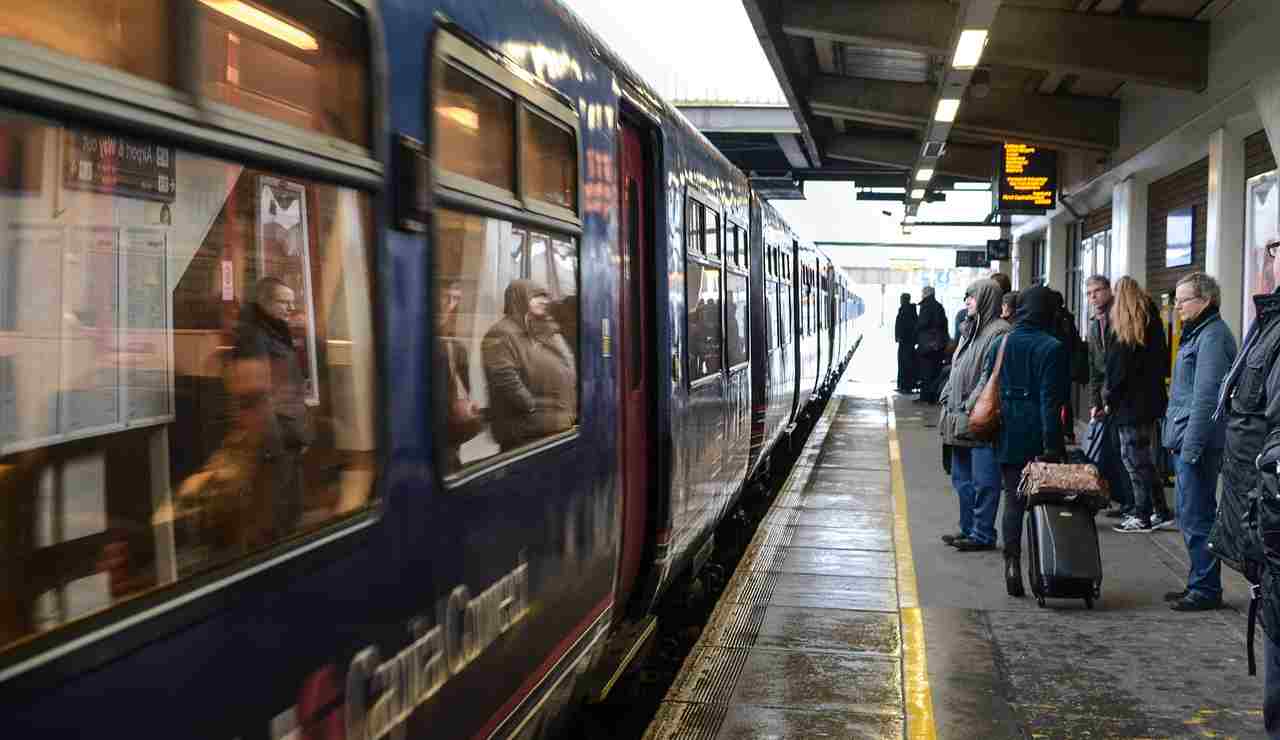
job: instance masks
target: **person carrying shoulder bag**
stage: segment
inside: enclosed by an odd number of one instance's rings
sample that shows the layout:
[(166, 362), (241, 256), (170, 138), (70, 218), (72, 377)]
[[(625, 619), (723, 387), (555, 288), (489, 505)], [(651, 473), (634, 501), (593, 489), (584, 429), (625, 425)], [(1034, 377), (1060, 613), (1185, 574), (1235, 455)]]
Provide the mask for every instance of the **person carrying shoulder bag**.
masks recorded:
[(956, 533), (941, 536), (944, 542), (963, 552), (993, 550), (996, 546), (995, 518), (998, 511), (1001, 485), (1000, 471), (992, 441), (978, 440), (968, 433), (968, 419), (983, 386), (978, 382), (983, 373), (983, 360), (991, 349), (1011, 330), (1010, 324), (999, 317), (1003, 293), (998, 283), (990, 279), (979, 279), (969, 286), (965, 296), (967, 315), (960, 332), (948, 380), (941, 393), (942, 415), (939, 427), (944, 444), (952, 447), (951, 470), (952, 481), (959, 501), (959, 527)]

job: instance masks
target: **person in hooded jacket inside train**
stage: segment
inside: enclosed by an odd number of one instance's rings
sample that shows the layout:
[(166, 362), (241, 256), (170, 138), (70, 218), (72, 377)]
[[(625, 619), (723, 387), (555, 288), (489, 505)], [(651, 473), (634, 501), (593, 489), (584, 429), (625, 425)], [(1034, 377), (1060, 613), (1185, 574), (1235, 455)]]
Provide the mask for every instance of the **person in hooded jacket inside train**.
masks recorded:
[(915, 390), (916, 376), (915, 338), (917, 319), (916, 307), (911, 301), (910, 293), (902, 293), (900, 297), (900, 306), (895, 323), (895, 338), (898, 345), (898, 359), (897, 392), (902, 393), (910, 393)]
[(1027, 463), (1037, 460), (1060, 462), (1065, 459), (1065, 447), (1060, 412), (1070, 393), (1067, 355), (1062, 343), (1052, 333), (1058, 303), (1048, 288), (1036, 286), (1020, 293), (1013, 329), (1000, 341), (992, 343), (985, 360), (983, 376), (978, 387), (984, 386), (998, 361), (1001, 423), (996, 439), (996, 457), (1001, 467), (1005, 508), (1001, 525), (1005, 562), (1006, 587), (1009, 595), (1019, 597), (1025, 595), (1021, 573), (1022, 535), (1026, 501), (1017, 493), (1022, 470)]
[(482, 343), (482, 358), (490, 393), (490, 418), (493, 437), (503, 452), (572, 428), (576, 422), (577, 400), (576, 360), (549, 312), (549, 296), (547, 290), (535, 281), (516, 279), (505, 290), (504, 317), (487, 332)]
[(959, 500), (960, 514), (957, 534), (943, 535), (942, 541), (963, 552), (996, 549), (995, 520), (999, 505), (1001, 484), (1000, 469), (992, 443), (974, 439), (968, 435), (969, 414), (981, 391), (979, 380), (983, 373), (983, 360), (994, 345), (1011, 330), (1010, 324), (999, 317), (1003, 292), (998, 283), (991, 279), (980, 279), (971, 284), (965, 294), (966, 318), (959, 332), (958, 345), (952, 359), (950, 375), (941, 395), (943, 410), (940, 428), (944, 444), (952, 446), (951, 477)]

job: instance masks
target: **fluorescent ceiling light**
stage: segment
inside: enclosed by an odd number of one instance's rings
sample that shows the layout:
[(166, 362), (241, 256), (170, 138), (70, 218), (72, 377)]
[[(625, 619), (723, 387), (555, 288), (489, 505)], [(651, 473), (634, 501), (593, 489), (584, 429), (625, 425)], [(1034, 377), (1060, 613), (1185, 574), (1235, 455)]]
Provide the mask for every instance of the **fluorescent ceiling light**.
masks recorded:
[(917, 171), (915, 180), (923, 182), (928, 182), (932, 177), (934, 173), (934, 170), (930, 168), (923, 168)]
[(935, 116), (935, 121), (950, 123), (954, 121), (960, 105), (960, 100), (956, 98), (944, 98), (939, 101)]
[(203, 5), (302, 50), (309, 51), (319, 50), (316, 38), (302, 29), (246, 3), (239, 0), (199, 0)]
[(478, 113), (475, 111), (467, 108), (456, 106), (440, 106), (436, 109), (439, 114), (450, 119), (473, 132), (479, 131), (480, 125)]
[(916, 200), (923, 200), (925, 196), (926, 191), (922, 188), (918, 188), (911, 191), (911, 199)]
[(980, 59), (988, 37), (988, 31), (984, 29), (965, 29), (961, 34), (956, 49), (952, 64), (954, 69), (971, 69), (977, 66)]

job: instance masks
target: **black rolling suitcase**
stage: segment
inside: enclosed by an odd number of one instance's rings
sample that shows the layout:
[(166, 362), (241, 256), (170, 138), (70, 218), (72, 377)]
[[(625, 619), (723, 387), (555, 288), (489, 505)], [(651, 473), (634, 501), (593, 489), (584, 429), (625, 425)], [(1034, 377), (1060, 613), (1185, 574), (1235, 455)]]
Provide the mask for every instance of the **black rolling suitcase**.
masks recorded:
[(1045, 598), (1082, 598), (1089, 609), (1100, 594), (1102, 571), (1099, 542), (1094, 517), (1097, 510), (1105, 505), (1109, 495), (1106, 484), (1093, 465), (1057, 465), (1045, 463), (1032, 463), (1025, 468), (1019, 490), (1027, 499), (1028, 575), (1032, 592), (1041, 608), (1046, 605)]
[(1041, 608), (1046, 605), (1045, 598), (1083, 598), (1087, 607), (1092, 609), (1094, 599), (1099, 596), (1102, 577), (1101, 557), (1093, 510), (1078, 504), (1040, 503), (1028, 510), (1028, 574), (1032, 592)]

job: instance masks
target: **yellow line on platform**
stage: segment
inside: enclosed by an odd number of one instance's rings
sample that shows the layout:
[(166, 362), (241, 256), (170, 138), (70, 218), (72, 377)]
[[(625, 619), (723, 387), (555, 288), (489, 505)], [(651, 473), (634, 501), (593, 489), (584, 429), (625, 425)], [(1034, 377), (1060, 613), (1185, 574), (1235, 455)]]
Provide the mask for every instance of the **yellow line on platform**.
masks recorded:
[(900, 442), (898, 436), (892, 395), (887, 397), (889, 429), (889, 446), (894, 517), (894, 536), (903, 654), (903, 686), (908, 740), (936, 740), (936, 729), (927, 666), (923, 621), (919, 605), (917, 585), (910, 536), (907, 504)]

